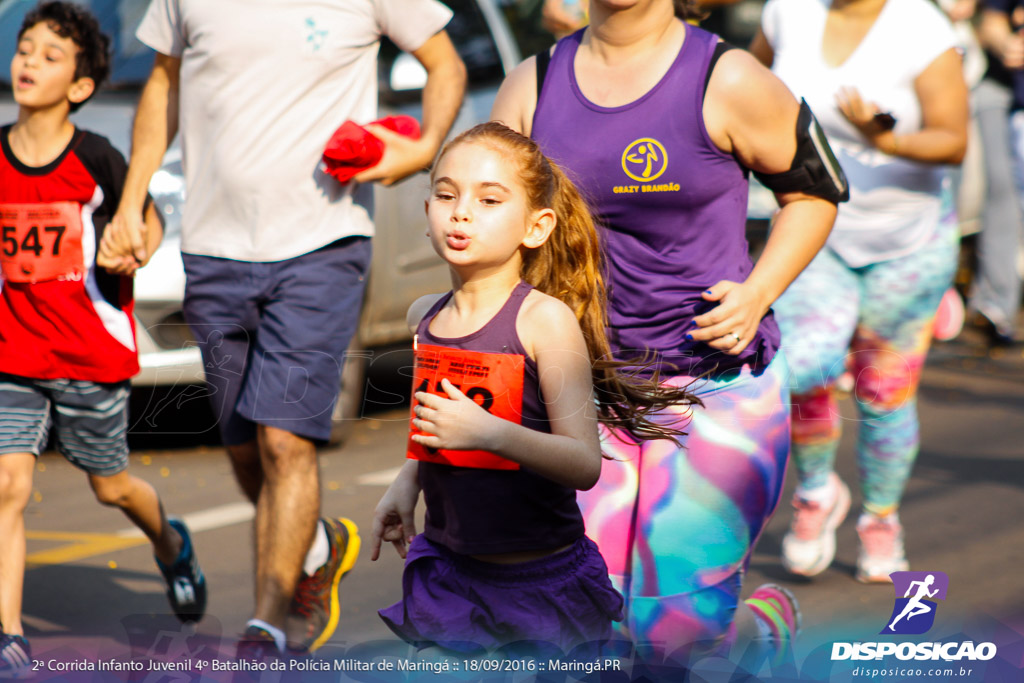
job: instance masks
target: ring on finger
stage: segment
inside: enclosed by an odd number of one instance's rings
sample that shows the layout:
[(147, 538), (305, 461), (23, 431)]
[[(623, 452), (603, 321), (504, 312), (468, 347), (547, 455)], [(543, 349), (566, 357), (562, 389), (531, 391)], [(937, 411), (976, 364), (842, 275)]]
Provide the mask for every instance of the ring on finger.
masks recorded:
[(733, 337), (736, 343), (740, 343), (741, 341), (741, 337), (737, 334), (735, 332), (731, 332), (726, 336), (730, 336)]

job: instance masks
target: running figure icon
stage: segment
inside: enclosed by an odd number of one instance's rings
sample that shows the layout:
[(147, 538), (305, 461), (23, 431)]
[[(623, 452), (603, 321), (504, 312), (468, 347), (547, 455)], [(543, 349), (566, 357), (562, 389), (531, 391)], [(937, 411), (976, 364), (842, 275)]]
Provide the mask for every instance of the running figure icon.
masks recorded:
[(900, 613), (889, 625), (889, 630), (894, 631), (896, 623), (905, 616), (908, 621), (913, 617), (932, 611), (932, 606), (922, 603), (922, 598), (927, 597), (934, 597), (939, 591), (938, 587), (931, 591), (927, 590), (935, 582), (935, 575), (929, 574), (923, 581), (914, 581), (910, 583), (903, 597), (908, 598), (913, 591), (915, 586), (918, 586), (916, 594), (908, 601), (904, 608)]

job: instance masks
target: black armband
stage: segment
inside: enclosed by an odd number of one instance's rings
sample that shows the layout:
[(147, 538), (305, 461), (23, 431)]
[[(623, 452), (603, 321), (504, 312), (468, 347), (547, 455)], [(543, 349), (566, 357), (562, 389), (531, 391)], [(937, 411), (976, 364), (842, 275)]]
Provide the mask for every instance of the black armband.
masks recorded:
[(758, 180), (766, 187), (776, 193), (799, 192), (818, 197), (834, 203), (843, 202), (849, 200), (849, 188), (847, 178), (835, 157), (821, 128), (805, 100), (801, 99), (796, 131), (797, 147), (791, 168), (785, 172), (773, 174), (754, 173)]

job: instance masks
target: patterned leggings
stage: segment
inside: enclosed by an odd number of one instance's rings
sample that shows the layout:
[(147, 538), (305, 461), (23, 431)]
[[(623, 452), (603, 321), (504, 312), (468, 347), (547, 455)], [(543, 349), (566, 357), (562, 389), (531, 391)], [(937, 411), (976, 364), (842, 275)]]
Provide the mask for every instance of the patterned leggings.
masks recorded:
[[(614, 585), (626, 597), (625, 633), (639, 645), (650, 644), (659, 656), (685, 657), (693, 645), (715, 646), (726, 638), (737, 608), (743, 574), (757, 539), (777, 505), (783, 485), (790, 438), (786, 364), (781, 352), (763, 373), (754, 377), (747, 368), (713, 379), (700, 379), (691, 388), (705, 403), (693, 411), (682, 448), (668, 440), (650, 441), (637, 445), (613, 432), (603, 432), (604, 452), (615, 460), (605, 460), (598, 485), (577, 496), (586, 521), (587, 533), (600, 546)], [(691, 411), (682, 407), (664, 416), (670, 424)], [(689, 377), (675, 377), (666, 382), (678, 386), (694, 381)]]
[(783, 345), (791, 368), (793, 455), (801, 486), (805, 491), (825, 485), (833, 468), (841, 430), (841, 419), (832, 386), (846, 368), (855, 376), (854, 395), (858, 412), (857, 456), (865, 510), (881, 517), (896, 510), (920, 445), (916, 398), (920, 376), (932, 335), (932, 324), (941, 296), (950, 285), (956, 263), (957, 235), (952, 216), (941, 222), (931, 240), (912, 255), (851, 269), (831, 250), (825, 247), (773, 306), (783, 337)]

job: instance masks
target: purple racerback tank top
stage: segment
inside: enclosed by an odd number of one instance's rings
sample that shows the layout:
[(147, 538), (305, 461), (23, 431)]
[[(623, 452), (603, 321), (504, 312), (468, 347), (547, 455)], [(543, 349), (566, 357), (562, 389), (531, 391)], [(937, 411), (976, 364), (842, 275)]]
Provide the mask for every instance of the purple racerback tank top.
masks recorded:
[(572, 65), (584, 31), (561, 40), (556, 46), (536, 108), (531, 134), (546, 155), (564, 168), (589, 201), (601, 225), (609, 277), (609, 336), (617, 356), (625, 361), (652, 350), (662, 362), (676, 365), (680, 374), (696, 375), (711, 370), (725, 371), (749, 364), (756, 373), (770, 362), (779, 345), (780, 334), (770, 311), (761, 322), (756, 337), (740, 356), (728, 356), (702, 343), (685, 340), (693, 318), (715, 307), (701, 298), (702, 292), (721, 280), (744, 281), (752, 269), (745, 232), (748, 187), (747, 172), (733, 156), (724, 153), (713, 144), (703, 123), (703, 94), (708, 68), (718, 37), (688, 24), (681, 51), (663, 78), (647, 93), (630, 104), (606, 109), (588, 101), (579, 88)]
[[(421, 461), (419, 465), (419, 479), (426, 507), (425, 534), (427, 538), (461, 554), (473, 555), (550, 549), (573, 543), (585, 533), (582, 516), (576, 501), (575, 489), (558, 484), (524, 467), (517, 470), (498, 470), (458, 467)], [(481, 352), (517, 354), (525, 357), (521, 425), (539, 431), (550, 432), (547, 414), (540, 392), (536, 364), (526, 352), (516, 332), (516, 320), (523, 302), (533, 287), (520, 281), (501, 309), (487, 324), (472, 334), (457, 338), (436, 337), (428, 331), (430, 323), (452, 295), (446, 295), (431, 308), (418, 325), (417, 334), (420, 343)]]

